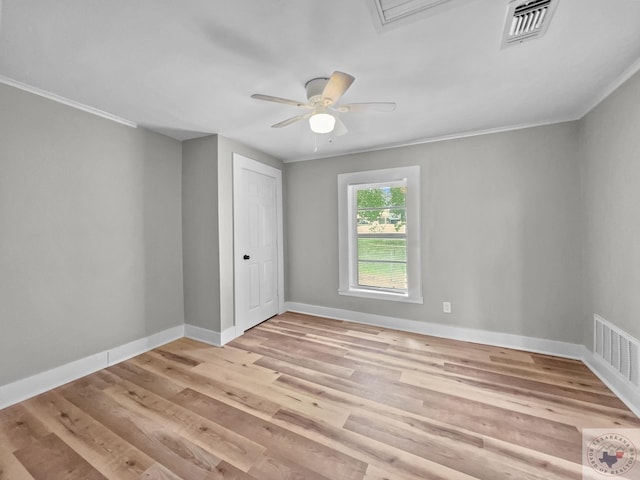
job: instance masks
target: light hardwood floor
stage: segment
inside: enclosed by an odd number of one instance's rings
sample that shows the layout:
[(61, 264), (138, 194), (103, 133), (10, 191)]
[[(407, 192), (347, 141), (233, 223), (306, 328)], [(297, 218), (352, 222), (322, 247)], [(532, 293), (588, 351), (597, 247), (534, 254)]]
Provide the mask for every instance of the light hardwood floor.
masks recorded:
[(525, 352), (443, 339), (289, 313), (265, 322), (221, 349), (184, 338), (19, 404), (0, 411), (0, 479), (149, 479), (362, 480), (581, 479), (581, 428), (640, 427), (640, 422), (581, 362)]

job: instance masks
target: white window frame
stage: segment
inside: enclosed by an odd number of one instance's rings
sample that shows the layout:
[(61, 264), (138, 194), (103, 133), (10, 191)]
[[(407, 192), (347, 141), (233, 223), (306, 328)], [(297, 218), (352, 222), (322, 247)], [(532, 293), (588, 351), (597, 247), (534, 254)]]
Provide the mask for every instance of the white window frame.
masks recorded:
[[(339, 294), (343, 295), (376, 299), (423, 304), (421, 275), (420, 236), (420, 166), (411, 166), (378, 170), (348, 173), (338, 175), (339, 271)], [(357, 284), (357, 235), (356, 204), (353, 193), (358, 185), (379, 184), (402, 181), (407, 184), (406, 205), (407, 245), (407, 291), (394, 292), (373, 287), (369, 288)]]

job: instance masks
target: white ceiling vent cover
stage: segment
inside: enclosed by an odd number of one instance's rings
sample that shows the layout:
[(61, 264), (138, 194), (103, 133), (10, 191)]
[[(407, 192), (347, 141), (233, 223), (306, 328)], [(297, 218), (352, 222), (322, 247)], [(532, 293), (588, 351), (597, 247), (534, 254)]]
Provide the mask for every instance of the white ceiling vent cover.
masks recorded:
[(543, 36), (547, 30), (559, 0), (513, 0), (509, 3), (502, 45), (504, 47)]
[(373, 17), (376, 28), (379, 32), (436, 14), (460, 4), (469, 2), (473, 0), (366, 0), (370, 11)]

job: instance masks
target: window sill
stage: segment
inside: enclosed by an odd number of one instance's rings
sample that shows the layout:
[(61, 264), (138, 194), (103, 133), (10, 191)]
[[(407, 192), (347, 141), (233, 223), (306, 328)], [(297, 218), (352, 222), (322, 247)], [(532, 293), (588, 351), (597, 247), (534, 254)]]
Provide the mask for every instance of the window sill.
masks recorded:
[(350, 296), (373, 299), (418, 304), (423, 304), (423, 298), (415, 296), (412, 297), (407, 294), (402, 294), (380, 291), (375, 291), (363, 289), (350, 289), (348, 290), (338, 290), (338, 295)]

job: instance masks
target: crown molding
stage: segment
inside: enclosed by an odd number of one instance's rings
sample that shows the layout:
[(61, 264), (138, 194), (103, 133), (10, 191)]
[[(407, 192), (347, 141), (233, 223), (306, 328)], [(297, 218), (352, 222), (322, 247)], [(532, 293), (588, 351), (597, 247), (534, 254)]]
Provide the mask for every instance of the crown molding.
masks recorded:
[(518, 130), (545, 126), (564, 123), (578, 120), (582, 117), (573, 115), (568, 117), (521, 124), (516, 124), (493, 128), (432, 137), (370, 148), (355, 150), (342, 153), (333, 154), (321, 157), (315, 156), (293, 160), (283, 161), (283, 163), (293, 163), (345, 156), (386, 150), (432, 143), (466, 138), (471, 137), (501, 133)]
[(137, 123), (95, 108), (67, 98), (12, 79), (3, 75), (0, 75), (0, 83), (34, 94), (65, 105), (112, 121), (134, 128), (137, 128)]

